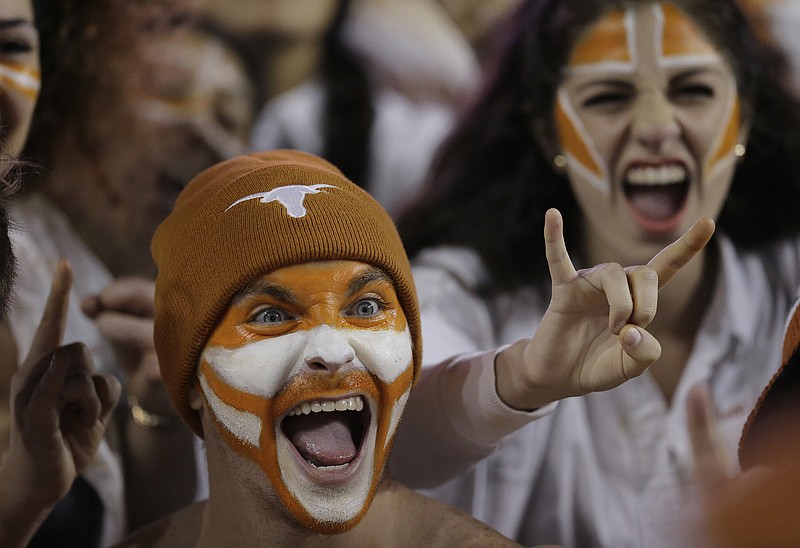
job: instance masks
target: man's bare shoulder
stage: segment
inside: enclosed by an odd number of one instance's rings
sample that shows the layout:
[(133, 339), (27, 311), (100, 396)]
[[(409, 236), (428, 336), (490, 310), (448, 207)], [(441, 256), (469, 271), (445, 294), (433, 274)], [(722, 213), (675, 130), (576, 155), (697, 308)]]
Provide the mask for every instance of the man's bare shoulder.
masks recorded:
[(459, 547), (515, 547), (520, 546), (491, 528), (461, 511), (418, 493), (395, 481), (387, 479), (377, 494), (371, 508), (364, 520), (352, 533), (359, 532), (371, 540), (376, 540), (377, 535), (382, 536), (381, 546), (396, 546), (422, 545), (434, 548)]
[(178, 548), (195, 546), (202, 524), (203, 511), (205, 506), (205, 500), (186, 507), (163, 519), (150, 524), (134, 532), (117, 544), (114, 548), (153, 547)]

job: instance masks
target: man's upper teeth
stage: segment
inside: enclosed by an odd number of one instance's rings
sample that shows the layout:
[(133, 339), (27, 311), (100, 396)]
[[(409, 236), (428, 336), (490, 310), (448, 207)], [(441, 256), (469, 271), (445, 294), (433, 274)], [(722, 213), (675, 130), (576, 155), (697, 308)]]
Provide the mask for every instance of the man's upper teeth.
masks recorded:
[(311, 413), (342, 411), (359, 411), (363, 410), (364, 404), (363, 400), (360, 395), (355, 397), (345, 398), (338, 400), (317, 400), (308, 402), (304, 402), (291, 410), (287, 416), (300, 415), (307, 415)]
[(627, 178), (628, 183), (640, 185), (650, 185), (648, 186), (673, 184), (681, 182), (686, 178), (686, 171), (684, 167), (679, 165), (665, 165), (663, 166), (652, 166), (632, 168), (628, 171)]

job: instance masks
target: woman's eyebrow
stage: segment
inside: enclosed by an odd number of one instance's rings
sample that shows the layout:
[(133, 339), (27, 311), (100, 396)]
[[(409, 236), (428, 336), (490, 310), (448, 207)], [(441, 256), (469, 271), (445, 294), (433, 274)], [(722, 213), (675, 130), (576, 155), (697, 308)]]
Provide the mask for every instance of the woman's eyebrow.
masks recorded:
[(32, 21), (27, 19), (21, 18), (17, 18), (13, 19), (0, 19), (0, 29), (4, 29), (11, 28), (17, 26), (28, 25), (33, 27), (34, 26)]
[(391, 278), (382, 270), (377, 268), (371, 268), (366, 271), (352, 280), (348, 285), (347, 294), (348, 297), (360, 292), (365, 286), (375, 282), (386, 282), (393, 285)]

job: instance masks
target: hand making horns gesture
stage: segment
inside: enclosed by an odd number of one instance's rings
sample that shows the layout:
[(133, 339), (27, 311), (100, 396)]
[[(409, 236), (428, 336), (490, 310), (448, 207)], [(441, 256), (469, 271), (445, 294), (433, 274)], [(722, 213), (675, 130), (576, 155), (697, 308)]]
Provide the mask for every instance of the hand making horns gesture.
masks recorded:
[(518, 341), (500, 352), (496, 360), (498, 394), (507, 404), (519, 409), (534, 409), (560, 399), (613, 388), (638, 375), (659, 358), (661, 351), (660, 343), (645, 329), (655, 316), (659, 291), (707, 244), (714, 232), (715, 224), (710, 218), (702, 218), (676, 241), (663, 249), (645, 265), (624, 267), (614, 263), (606, 263), (587, 269), (576, 271), (568, 255), (563, 236), (563, 222), (559, 210), (551, 209), (546, 213), (544, 232), (546, 252), (552, 283), (552, 296), (547, 310), (533, 337)]

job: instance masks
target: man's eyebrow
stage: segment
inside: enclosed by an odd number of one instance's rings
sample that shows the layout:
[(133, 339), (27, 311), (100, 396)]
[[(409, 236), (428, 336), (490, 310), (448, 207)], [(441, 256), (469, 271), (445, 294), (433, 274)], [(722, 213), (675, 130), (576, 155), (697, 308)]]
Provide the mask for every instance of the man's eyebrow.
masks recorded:
[(372, 267), (367, 270), (349, 283), (347, 291), (347, 297), (352, 296), (362, 290), (366, 286), (372, 283), (379, 282), (386, 282), (393, 285), (391, 278), (381, 269)]
[(249, 284), (240, 290), (233, 298), (232, 303), (237, 304), (248, 298), (261, 295), (266, 295), (288, 304), (295, 304), (298, 302), (295, 294), (289, 289), (283, 286), (261, 280), (257, 280)]

